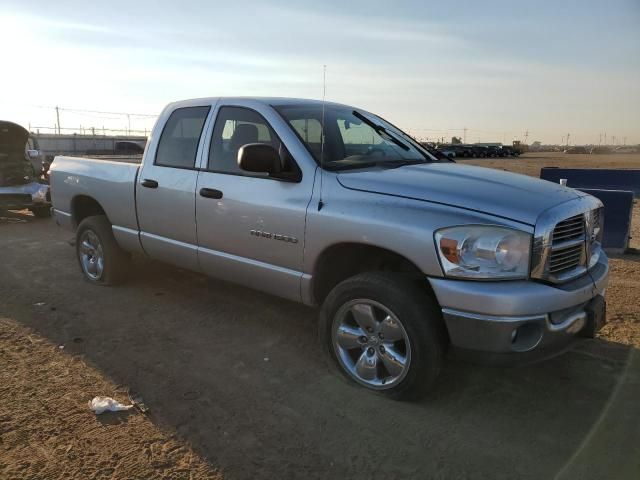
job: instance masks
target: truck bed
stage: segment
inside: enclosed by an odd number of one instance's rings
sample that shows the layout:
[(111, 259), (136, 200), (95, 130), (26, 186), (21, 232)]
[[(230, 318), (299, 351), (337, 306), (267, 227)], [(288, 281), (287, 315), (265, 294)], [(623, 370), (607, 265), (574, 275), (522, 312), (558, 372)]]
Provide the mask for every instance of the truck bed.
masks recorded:
[(141, 164), (143, 156), (142, 154), (130, 155), (100, 155), (96, 154), (94, 155), (69, 155), (65, 157), (72, 158), (86, 159), (97, 160), (102, 160), (119, 162)]
[(101, 157), (97, 158), (85, 157), (56, 156), (50, 168), (50, 179), (52, 200), (56, 210), (71, 221), (72, 203), (80, 200), (83, 195), (89, 195), (99, 203), (103, 208), (114, 229), (119, 228), (138, 230), (135, 202), (135, 186), (140, 162), (130, 157), (117, 159)]

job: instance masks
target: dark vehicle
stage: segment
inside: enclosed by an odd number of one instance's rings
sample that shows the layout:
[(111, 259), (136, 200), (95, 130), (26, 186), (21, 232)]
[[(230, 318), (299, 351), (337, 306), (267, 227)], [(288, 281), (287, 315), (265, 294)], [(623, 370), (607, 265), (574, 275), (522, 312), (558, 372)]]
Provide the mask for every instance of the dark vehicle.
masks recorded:
[(0, 121), (0, 210), (15, 210), (30, 209), (37, 217), (46, 217), (50, 215), (50, 202), (49, 187), (36, 172), (30, 158), (37, 155), (37, 151), (28, 149), (29, 132), (21, 126), (11, 122)]
[(486, 146), (487, 152), (486, 156), (489, 157), (493, 158), (503, 156), (502, 151), (501, 153), (500, 147), (492, 145), (488, 146)]
[(440, 160), (446, 160), (450, 162), (455, 162), (455, 161), (452, 156), (447, 155), (444, 150), (438, 150), (434, 145), (426, 144), (422, 143), (423, 147), (431, 154), (435, 157)]
[(144, 145), (140, 145), (140, 143), (133, 141), (123, 140), (114, 142), (113, 146), (112, 148), (94, 149), (87, 150), (84, 154), (91, 156), (141, 156), (144, 152)]
[(119, 141), (115, 143), (114, 151), (116, 155), (142, 155), (144, 152), (144, 147), (135, 142), (131, 141)]
[(488, 155), (488, 151), (486, 146), (476, 145), (470, 145), (470, 146), (472, 153), (472, 157), (475, 158), (486, 158)]
[(449, 145), (439, 145), (437, 148), (445, 154), (445, 155), (450, 156), (448, 152), (454, 152), (456, 158), (469, 158), (473, 157), (473, 150), (472, 146), (468, 145), (458, 144), (451, 144)]
[(508, 146), (502, 146), (501, 148), (502, 156), (518, 156), (520, 152), (516, 149), (512, 147)]
[(457, 156), (456, 151), (452, 146), (453, 145), (448, 145), (442, 144), (435, 147), (438, 152), (442, 155), (448, 158), (453, 158)]
[(585, 154), (589, 153), (585, 147), (579, 146), (574, 146), (576, 147), (571, 147), (564, 150), (564, 153), (569, 154)]

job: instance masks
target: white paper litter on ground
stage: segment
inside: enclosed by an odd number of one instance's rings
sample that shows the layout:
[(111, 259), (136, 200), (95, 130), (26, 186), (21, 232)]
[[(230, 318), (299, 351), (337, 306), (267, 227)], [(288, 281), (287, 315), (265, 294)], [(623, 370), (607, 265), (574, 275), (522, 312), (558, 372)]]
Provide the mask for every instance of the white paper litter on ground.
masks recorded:
[(88, 402), (89, 408), (97, 415), (104, 413), (106, 411), (111, 411), (113, 412), (127, 410), (133, 408), (133, 405), (124, 405), (120, 403), (112, 398), (108, 397), (101, 397), (99, 396), (94, 398)]

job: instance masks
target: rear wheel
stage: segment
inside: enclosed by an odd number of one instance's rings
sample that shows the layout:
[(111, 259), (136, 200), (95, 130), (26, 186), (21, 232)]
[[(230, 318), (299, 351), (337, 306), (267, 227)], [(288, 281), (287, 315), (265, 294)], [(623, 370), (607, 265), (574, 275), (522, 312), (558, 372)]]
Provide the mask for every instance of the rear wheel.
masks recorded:
[(436, 302), (414, 282), (398, 274), (372, 272), (357, 275), (344, 281), (334, 288), (325, 301), (322, 309), (320, 323), (320, 337), (333, 365), (349, 380), (372, 391), (397, 399), (408, 399), (420, 397), (427, 393), (441, 370), (446, 343), (441, 315)]
[(76, 233), (76, 252), (81, 269), (86, 279), (92, 283), (100, 285), (114, 285), (122, 282), (126, 276), (128, 270), (130, 259), (129, 255), (121, 249), (114, 238), (111, 225), (104, 215), (88, 217), (81, 222)]

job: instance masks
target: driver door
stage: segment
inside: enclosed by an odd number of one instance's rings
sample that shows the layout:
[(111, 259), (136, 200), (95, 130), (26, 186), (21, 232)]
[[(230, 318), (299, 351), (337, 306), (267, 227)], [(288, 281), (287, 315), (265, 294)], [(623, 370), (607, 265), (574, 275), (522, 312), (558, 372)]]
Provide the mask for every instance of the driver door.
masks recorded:
[(208, 159), (198, 177), (196, 191), (196, 214), (198, 230), (198, 257), (201, 268), (205, 273), (243, 284), (256, 289), (299, 301), (302, 269), (306, 210), (311, 198), (313, 177), (301, 175), (295, 180), (282, 180), (241, 170), (237, 162), (238, 149), (247, 143), (266, 143), (281, 151), (285, 169), (300, 171), (266, 117), (272, 112), (235, 104), (220, 106), (209, 140)]

